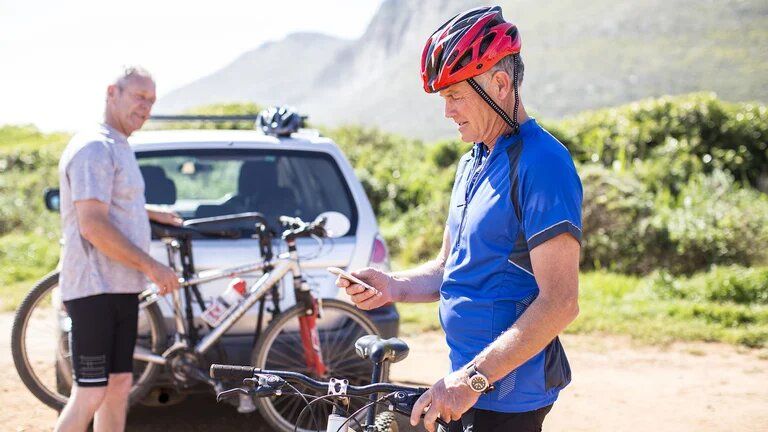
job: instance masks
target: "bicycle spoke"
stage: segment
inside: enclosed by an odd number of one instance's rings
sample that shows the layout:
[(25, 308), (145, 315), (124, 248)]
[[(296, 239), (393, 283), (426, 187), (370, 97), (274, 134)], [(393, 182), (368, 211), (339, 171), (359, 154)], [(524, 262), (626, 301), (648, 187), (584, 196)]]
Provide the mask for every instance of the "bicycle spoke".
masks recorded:
[[(358, 311), (336, 300), (332, 300), (325, 304), (322, 317), (316, 321), (322, 353), (328, 376), (347, 379), (354, 384), (361, 384), (371, 379), (372, 363), (357, 356), (353, 345), (359, 337), (371, 333), (376, 333), (376, 328)], [(275, 326), (280, 329), (270, 337), (265, 337), (265, 345), (260, 347), (263, 352), (262, 362), (255, 365), (264, 365), (276, 369), (292, 370), (312, 376), (315, 372), (307, 370), (303, 343), (300, 336), (298, 322), (299, 311), (290, 316), (276, 322)], [(284, 396), (265, 401), (260, 400), (265, 417), (279, 430), (293, 430), (298, 415), (305, 406), (304, 401), (299, 398)], [(332, 410), (332, 406), (319, 402), (312, 407), (315, 415), (322, 423), (319, 427), (324, 430), (328, 415)], [(316, 426), (309, 414), (307, 412), (299, 427), (302, 432), (316, 431)], [(363, 401), (350, 399), (350, 407), (353, 411), (363, 406)], [(307, 394), (314, 394), (320, 396), (317, 392), (301, 388)], [(295, 365), (297, 361), (301, 364), (294, 368), (288, 365)]]

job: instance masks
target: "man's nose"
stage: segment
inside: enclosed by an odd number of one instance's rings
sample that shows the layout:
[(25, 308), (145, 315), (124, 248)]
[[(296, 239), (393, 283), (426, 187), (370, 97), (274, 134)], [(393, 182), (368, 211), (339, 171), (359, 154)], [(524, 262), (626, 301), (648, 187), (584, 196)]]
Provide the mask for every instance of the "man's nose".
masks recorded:
[(446, 99), (444, 106), (444, 116), (447, 118), (451, 118), (453, 117), (455, 113), (452, 104), (448, 101)]

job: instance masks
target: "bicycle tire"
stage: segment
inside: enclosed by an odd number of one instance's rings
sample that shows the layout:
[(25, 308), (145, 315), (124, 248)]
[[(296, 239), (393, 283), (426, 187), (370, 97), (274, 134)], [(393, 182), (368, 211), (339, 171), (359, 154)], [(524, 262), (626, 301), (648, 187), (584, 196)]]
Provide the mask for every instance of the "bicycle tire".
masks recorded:
[[(55, 297), (59, 279), (59, 272), (52, 272), (36, 283), (21, 303), (14, 318), (11, 335), (11, 345), (13, 361), (21, 380), (34, 396), (46, 405), (59, 411), (64, 407), (68, 399), (71, 388), (72, 365), (63, 349), (69, 350), (66, 341), (66, 330), (62, 330), (58, 337), (55, 358), (50, 359), (54, 364), (54, 384), (47, 386), (31, 364), (27, 341), (27, 333), (30, 320), (35, 312), (45, 310), (41, 303), (50, 295)], [(166, 342), (166, 333), (161, 312), (157, 304), (152, 303), (143, 308), (148, 326), (149, 341), (142, 340), (137, 342), (147, 346), (155, 353), (160, 353)], [(152, 363), (142, 363), (145, 367), (138, 376), (134, 375), (134, 384), (130, 392), (130, 403), (134, 404), (143, 398), (151, 390), (155, 377), (162, 367)], [(58, 314), (57, 324), (61, 325), (68, 318), (63, 308), (57, 311), (41, 312), (50, 315)]]
[[(361, 311), (348, 303), (333, 299), (324, 299), (322, 303), (322, 315), (317, 321), (323, 358), (330, 376), (349, 379), (351, 384), (361, 384), (370, 382), (372, 367), (370, 361), (361, 358), (355, 353), (354, 344), (358, 337), (368, 334), (381, 334), (375, 324)], [(275, 317), (263, 334), (252, 354), (252, 364), (260, 368), (278, 370), (290, 370), (312, 375), (303, 362), (303, 350), (298, 331), (298, 318), (304, 314), (304, 309), (295, 306)], [(286, 432), (297, 430), (301, 432), (310, 432), (318, 430), (308, 412), (302, 419), (302, 424), (295, 430), (298, 414), (304, 406), (303, 399), (288, 394), (274, 398), (258, 398), (256, 402), (260, 412), (266, 421), (276, 430)], [(324, 431), (330, 408), (326, 405), (314, 404), (315, 415), (319, 423), (318, 427)], [(361, 405), (361, 401), (351, 400)], [(299, 388), (302, 392), (310, 390)]]

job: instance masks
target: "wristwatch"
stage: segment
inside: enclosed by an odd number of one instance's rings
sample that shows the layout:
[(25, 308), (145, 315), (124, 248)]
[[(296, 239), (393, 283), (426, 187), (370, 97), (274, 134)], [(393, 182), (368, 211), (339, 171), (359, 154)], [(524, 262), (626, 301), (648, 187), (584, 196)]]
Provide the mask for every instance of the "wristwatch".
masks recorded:
[(486, 376), (478, 371), (476, 365), (473, 363), (467, 367), (467, 380), (468, 384), (472, 390), (476, 392), (485, 394), (490, 392), (494, 390), (495, 388), (489, 381)]

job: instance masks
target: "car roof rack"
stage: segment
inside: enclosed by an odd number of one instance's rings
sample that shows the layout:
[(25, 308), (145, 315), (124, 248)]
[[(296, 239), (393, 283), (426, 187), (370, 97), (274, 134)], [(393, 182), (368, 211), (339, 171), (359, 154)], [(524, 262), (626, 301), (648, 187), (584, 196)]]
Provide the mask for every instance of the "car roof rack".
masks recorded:
[(248, 121), (255, 122), (258, 115), (254, 114), (250, 115), (152, 115), (149, 120), (156, 121), (199, 121), (220, 122), (243, 121)]
[[(197, 121), (202, 122), (222, 123), (243, 121), (244, 122), (250, 122), (253, 126), (259, 114), (237, 115), (188, 115), (184, 114), (172, 115), (159, 114), (157, 115), (151, 115), (149, 121), (166, 122), (183, 122), (188, 121), (193, 122)], [(315, 138), (321, 136), (320, 131), (316, 129), (300, 127), (293, 133), (305, 138)], [(254, 130), (258, 132), (263, 133), (260, 129), (255, 127), (248, 130)], [(305, 119), (309, 116), (303, 115), (302, 117)]]

